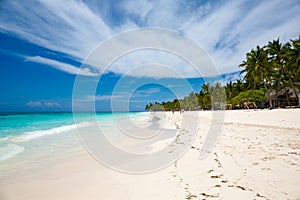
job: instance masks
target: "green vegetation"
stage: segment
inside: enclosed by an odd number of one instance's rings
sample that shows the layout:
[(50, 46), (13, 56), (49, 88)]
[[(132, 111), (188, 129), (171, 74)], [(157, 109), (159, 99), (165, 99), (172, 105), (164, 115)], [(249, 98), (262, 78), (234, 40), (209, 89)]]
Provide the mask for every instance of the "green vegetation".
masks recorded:
[[(179, 110), (183, 109), (188, 110), (197, 110), (202, 109), (206, 110), (217, 109), (222, 109), (226, 108), (226, 104), (231, 104), (233, 108), (243, 108), (243, 104), (249, 102), (253, 102), (259, 107), (267, 107), (271, 108), (280, 106), (279, 101), (279, 97), (280, 91), (284, 90), (288, 104), (291, 104), (287, 88), (291, 88), (291, 89), (295, 95), (295, 103), (299, 102), (299, 98), (297, 90), (300, 84), (300, 36), (297, 40), (293, 40), (283, 45), (278, 39), (268, 43), (267, 45), (262, 47), (258, 46), (246, 54), (246, 59), (238, 66), (243, 69), (241, 72), (244, 76), (243, 80), (237, 80), (233, 82), (228, 82), (224, 87), (218, 82), (213, 85), (209, 83), (203, 84), (199, 93), (192, 92), (187, 96), (182, 99), (175, 99), (173, 101), (158, 103), (159, 102), (147, 104), (145, 109), (154, 111), (163, 110)], [(275, 93), (274, 100), (272, 100), (272, 93)]]
[(253, 102), (257, 105), (261, 105), (266, 96), (263, 90), (246, 90), (248, 91), (241, 92), (237, 95), (231, 99), (230, 98), (229, 103), (233, 105), (238, 108), (242, 108), (244, 103), (247, 102)]
[(179, 99), (175, 99), (172, 101), (165, 102), (159, 103), (157, 102), (146, 105), (146, 110), (156, 111), (167, 110), (165, 111), (170, 111), (172, 110), (177, 111), (182, 109), (187, 110), (196, 110), (203, 109), (208, 110), (213, 109), (215, 110), (224, 108), (226, 103), (226, 94), (224, 88), (221, 84), (217, 82), (215, 85), (211, 85), (208, 83), (202, 85), (202, 88), (198, 94), (193, 92), (192, 92), (187, 96), (182, 99), (178, 100)]

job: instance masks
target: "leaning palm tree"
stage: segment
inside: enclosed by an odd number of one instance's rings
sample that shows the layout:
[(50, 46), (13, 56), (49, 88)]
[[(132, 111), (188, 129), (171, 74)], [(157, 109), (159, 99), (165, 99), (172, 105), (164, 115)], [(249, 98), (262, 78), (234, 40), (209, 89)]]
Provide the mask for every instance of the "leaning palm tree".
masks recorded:
[(244, 62), (238, 66), (241, 67), (245, 67), (244, 73), (245, 72), (246, 73), (245, 77), (249, 77), (253, 81), (255, 85), (257, 84), (261, 85), (262, 83), (268, 96), (269, 103), (269, 107), (272, 107), (272, 102), (270, 94), (270, 87), (271, 83), (272, 71), (268, 62), (268, 56), (265, 47), (256, 46), (258, 47), (256, 49), (252, 49), (251, 52), (247, 53), (246, 57), (246, 61), (242, 61)]

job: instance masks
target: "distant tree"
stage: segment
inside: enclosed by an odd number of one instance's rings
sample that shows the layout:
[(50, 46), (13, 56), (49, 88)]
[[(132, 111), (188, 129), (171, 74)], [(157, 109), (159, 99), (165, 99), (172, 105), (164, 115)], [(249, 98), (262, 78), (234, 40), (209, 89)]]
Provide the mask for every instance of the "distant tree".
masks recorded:
[(162, 105), (157, 102), (156, 102), (150, 107), (150, 111), (164, 111), (164, 107)]
[(201, 108), (205, 110), (210, 110), (211, 108), (211, 103), (210, 88), (210, 84), (208, 83), (204, 83), (206, 84), (203, 84), (201, 89), (198, 95), (197, 94), (198, 100), (198, 104), (200, 107)]
[(222, 83), (218, 82), (214, 85), (210, 86), (210, 93), (212, 104), (212, 108), (216, 110), (224, 109), (225, 108), (226, 100), (226, 94), (225, 87), (221, 86), (221, 84)]

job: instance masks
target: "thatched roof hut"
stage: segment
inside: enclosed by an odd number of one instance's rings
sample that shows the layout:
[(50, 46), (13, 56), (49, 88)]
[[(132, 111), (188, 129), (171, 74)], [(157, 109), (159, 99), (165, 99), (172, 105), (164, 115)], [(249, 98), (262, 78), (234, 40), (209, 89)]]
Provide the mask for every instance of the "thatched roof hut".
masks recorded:
[[(299, 106), (300, 104), (300, 98), (299, 100), (300, 94), (300, 89), (296, 88), (294, 89), (289, 87), (285, 87), (287, 88), (284, 88), (279, 91), (278, 92), (278, 107), (297, 106)], [(272, 102), (273, 105), (276, 105), (276, 91), (273, 90), (270, 94), (270, 95)], [(265, 101), (268, 102), (268, 99)]]

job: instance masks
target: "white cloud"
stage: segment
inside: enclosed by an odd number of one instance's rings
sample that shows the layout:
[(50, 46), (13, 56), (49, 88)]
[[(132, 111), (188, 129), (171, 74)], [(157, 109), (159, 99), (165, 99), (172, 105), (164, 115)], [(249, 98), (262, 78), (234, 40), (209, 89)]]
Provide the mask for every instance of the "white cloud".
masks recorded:
[[(178, 78), (200, 76), (200, 70), (195, 69), (192, 65), (180, 57), (171, 53), (159, 50), (139, 50), (141, 51), (136, 51), (129, 54), (121, 57), (113, 63), (109, 69), (116, 73), (123, 74), (134, 77), (141, 77), (164, 78), (169, 78), (174, 77)], [(203, 55), (204, 59), (205, 61), (205, 55)], [(198, 55), (199, 57), (202, 55)]]
[(150, 88), (142, 90), (137, 90), (133, 93), (132, 98), (144, 97), (148, 97), (153, 94), (156, 93), (160, 92), (160, 89), (158, 88)]
[(26, 104), (26, 105), (30, 107), (43, 107), (42, 103), (40, 102), (35, 102), (31, 101)]
[(170, 84), (166, 86), (168, 87), (167, 88), (181, 87), (184, 85), (178, 85)]
[(262, 1), (251, 6), (249, 6), (247, 2), (239, 1), (228, 1), (217, 9), (210, 12), (208, 17), (200, 21), (196, 16), (190, 20), (183, 26), (187, 33), (189, 35), (198, 41), (208, 52), (221, 72), (224, 73), (232, 72), (237, 70), (237, 66), (244, 60), (245, 54), (257, 45), (265, 45), (269, 41), (279, 37), (285, 42), (293, 38), (297, 38), (300, 32), (299, 26), (300, 16), (298, 11), (300, 8), (300, 4), (295, 1), (280, 1)]
[(82, 59), (99, 43), (111, 35), (111, 30), (105, 23), (99, 15), (91, 11), (91, 9), (84, 3), (80, 1), (70, 1), (62, 3), (62, 1), (54, 0), (33, 1), (29, 0), (24, 3), (20, 1), (7, 1), (2, 5), (0, 27), (1, 32), (7, 32), (16, 35), (33, 43), (52, 50), (68, 54), (77, 58)]
[(130, 1), (124, 2), (123, 1), (122, 6), (127, 14), (132, 15), (133, 15), (142, 19), (143, 20), (145, 20), (145, 18), (153, 8), (153, 3), (150, 2), (146, 0), (136, 0), (134, 1)]
[(114, 99), (119, 99), (123, 97), (120, 95), (94, 95), (96, 96), (89, 95), (89, 97), (88, 95), (84, 101), (102, 101)]
[(99, 73), (91, 71), (89, 68), (78, 68), (72, 65), (54, 60), (38, 56), (34, 56), (32, 57), (28, 56), (24, 58), (26, 58), (26, 61), (34, 62), (43, 64), (48, 65), (62, 71), (66, 72), (70, 74), (75, 74), (87, 76), (98, 76), (99, 74)]
[[(93, 51), (88, 58), (86, 62), (91, 65), (96, 66), (98, 71), (107, 71), (106, 67), (108, 66), (110, 71), (121, 74), (124, 74), (137, 77), (168, 78), (174, 77), (178, 78), (191, 77), (198, 77), (202, 75), (212, 76), (217, 74), (213, 64), (205, 51), (196, 43), (189, 39), (184, 37), (179, 33), (165, 30), (166, 29), (143, 29), (141, 30), (133, 31), (122, 34), (115, 37), (108, 43), (104, 43)], [(117, 59), (114, 63), (110, 63), (113, 59)], [(106, 49), (111, 49), (111, 51), (106, 51)], [(194, 65), (192, 66), (189, 62), (190, 62)], [(118, 58), (121, 54), (122, 56)]]
[(60, 104), (56, 102), (42, 101), (28, 101), (30, 102), (26, 103), (26, 106), (34, 108), (54, 108), (61, 107), (61, 105)]
[(42, 104), (46, 107), (61, 107), (61, 105), (56, 102), (45, 102)]
[(78, 101), (82, 102), (99, 101), (105, 101), (109, 100), (116, 101), (120, 102), (125, 101), (127, 102), (126, 98), (129, 98), (131, 95), (131, 98), (145, 97), (149, 97), (152, 94), (160, 92), (160, 89), (158, 88), (147, 88), (149, 89), (137, 90), (131, 94), (128, 94), (130, 93), (124, 91), (120, 91), (115, 94), (111, 95), (89, 95)]
[[(82, 61), (96, 45), (115, 34), (119, 32), (141, 27), (158, 27), (174, 29), (181, 32), (194, 39), (206, 50), (217, 66), (221, 74), (236, 71), (238, 66), (245, 57), (245, 53), (258, 44), (263, 45), (269, 41), (278, 37), (285, 42), (290, 39), (297, 38), (300, 32), (299, 22), (300, 18), (300, 5), (297, 0), (283, 1), (279, 0), (269, 1), (215, 1), (204, 3), (194, 1), (168, 0), (164, 1), (130, 0), (124, 2), (117, 6), (119, 18), (106, 19), (112, 16), (112, 11), (105, 7), (101, 9), (91, 3), (95, 1), (68, 1), (67, 5), (58, 0), (28, 1), (24, 4), (19, 1), (7, 1), (0, 5), (0, 32), (10, 33), (37, 45), (62, 53)], [(139, 55), (138, 59), (132, 57), (124, 58), (123, 62), (116, 63), (110, 70), (116, 73), (125, 73), (136, 67), (141, 60), (148, 61), (152, 58), (151, 63), (165, 63), (172, 60), (172, 56), (150, 56), (146, 53)], [(183, 61), (178, 61), (177, 65), (171, 62), (171, 66), (181, 74), (188, 77), (196, 76)], [(42, 59), (49, 64), (68, 73), (74, 73), (74, 68), (51, 61)], [(152, 73), (146, 70), (133, 76), (149, 76), (161, 78), (164, 74), (169, 75), (162, 69), (161, 74), (159, 70)], [(160, 38), (148, 38), (154, 42), (160, 42)], [(209, 74), (209, 68), (203, 68), (203, 74)], [(42, 60), (38, 57), (31, 57), (37, 60)], [(108, 52), (116, 49), (107, 49)], [(113, 3), (107, 1), (108, 5)], [(130, 43), (135, 41), (126, 41)]]
[(213, 83), (214, 84), (218, 82), (222, 84), (220, 85), (225, 85), (229, 82), (232, 81), (232, 82), (236, 82), (236, 80), (242, 80), (244, 78), (244, 74), (242, 74), (239, 72), (234, 72), (236, 73), (231, 73), (224, 75), (226, 76), (221, 79), (214, 80)]

